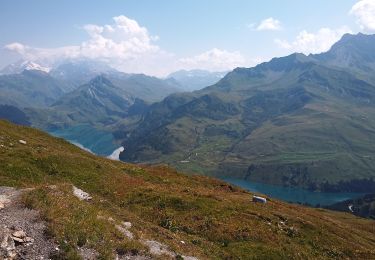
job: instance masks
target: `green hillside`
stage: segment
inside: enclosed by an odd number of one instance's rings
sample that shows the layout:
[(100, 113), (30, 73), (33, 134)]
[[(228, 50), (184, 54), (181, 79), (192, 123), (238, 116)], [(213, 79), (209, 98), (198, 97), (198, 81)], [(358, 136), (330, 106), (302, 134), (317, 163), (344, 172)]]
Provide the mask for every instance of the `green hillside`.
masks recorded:
[[(152, 239), (168, 245), (171, 250), (182, 255), (192, 255), (201, 259), (247, 259), (251, 258), (264, 259), (338, 259), (342, 258), (361, 259), (370, 259), (375, 257), (375, 231), (373, 221), (358, 218), (349, 214), (288, 204), (272, 199), (266, 204), (251, 203), (251, 194), (220, 181), (200, 176), (186, 176), (164, 166), (147, 167), (128, 164), (97, 157), (78, 148), (61, 139), (54, 138), (38, 130), (14, 125), (0, 120), (0, 185), (33, 189), (24, 194), (23, 203), (28, 207), (40, 210), (44, 219), (48, 224), (48, 232), (61, 246), (60, 258), (78, 259), (78, 247), (84, 247), (96, 250), (102, 259), (111, 259), (116, 254), (151, 255), (142, 241)], [(132, 222), (131, 232), (135, 235), (133, 239), (127, 238), (115, 228), (115, 224), (123, 221)], [(72, 195), (72, 184), (92, 195), (92, 201), (80, 201)], [(19, 143), (19, 139), (26, 140), (26, 144)], [(166, 259), (166, 256), (159, 256), (160, 259)]]
[(65, 82), (72, 86), (73, 90), (87, 83), (94, 78), (101, 75), (107, 78), (117, 87), (133, 96), (146, 101), (147, 102), (154, 102), (162, 100), (165, 97), (170, 94), (181, 91), (180, 87), (177, 82), (169, 79), (165, 80), (142, 74), (130, 74), (121, 72), (103, 63), (96, 60), (86, 59), (78, 59), (74, 60), (67, 60), (55, 68), (50, 73), (51, 76), (57, 79)]
[(31, 71), (26, 70), (19, 74), (7, 75), (0, 75), (0, 103), (3, 104), (16, 106), (20, 108), (31, 107), (46, 107), (52, 104), (65, 93), (68, 91), (67, 86), (65, 83), (52, 77), (45, 72), (29, 70)]
[(365, 218), (370, 218), (375, 220), (375, 194), (366, 194), (368, 195), (354, 199), (347, 200), (340, 202), (334, 204), (326, 207), (326, 208), (345, 212), (349, 212), (357, 216), (359, 216)]
[[(286, 57), (276, 58), (252, 68), (238, 68), (228, 74), (216, 84), (194, 93), (173, 95), (152, 106), (144, 117), (137, 124), (125, 126), (123, 130), (125, 152), (121, 154), (122, 160), (130, 162), (161, 162), (168, 163), (181, 170), (223, 177), (228, 176), (242, 178), (254, 181), (287, 186), (296, 186), (319, 191), (350, 191), (369, 192), (375, 190), (375, 166), (373, 158), (375, 151), (375, 83), (369, 75), (368, 71), (375, 63), (373, 55), (364, 56), (366, 52), (374, 51), (375, 36), (356, 35), (358, 36), (346, 36), (327, 53), (320, 56), (306, 56), (302, 54), (294, 54)], [(342, 62), (340, 67), (332, 64), (340, 58), (347, 59), (349, 66)], [(363, 58), (361, 63), (359, 57)]]
[(31, 108), (24, 109), (33, 126), (46, 130), (55, 129), (64, 129), (65, 127), (83, 124), (89, 124), (94, 127), (103, 127), (113, 125), (126, 118), (138, 114), (142, 113), (147, 105), (144, 101), (133, 96), (121, 88), (114, 85), (105, 76), (97, 76), (88, 83), (81, 86), (73, 91), (66, 94), (49, 107), (41, 109)]

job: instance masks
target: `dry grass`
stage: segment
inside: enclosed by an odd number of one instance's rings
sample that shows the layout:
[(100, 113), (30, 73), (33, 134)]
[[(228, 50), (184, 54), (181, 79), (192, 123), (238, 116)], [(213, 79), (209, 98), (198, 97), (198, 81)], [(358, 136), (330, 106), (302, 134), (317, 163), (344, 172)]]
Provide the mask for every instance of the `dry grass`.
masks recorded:
[[(110, 259), (115, 251), (137, 253), (146, 250), (141, 244), (136, 242), (139, 238), (156, 240), (167, 244), (172, 250), (185, 255), (193, 255), (203, 259), (247, 259), (251, 258), (282, 259), (323, 259), (332, 258), (371, 259), (375, 258), (375, 228), (374, 221), (362, 219), (347, 214), (289, 204), (274, 200), (264, 205), (251, 202), (251, 194), (220, 181), (206, 177), (197, 176), (189, 177), (164, 166), (138, 166), (112, 161), (89, 154), (60, 139), (53, 138), (37, 130), (16, 126), (0, 121), (0, 161), (0, 184), (5, 186), (26, 187), (37, 187), (34, 191), (24, 197), (25, 205), (41, 210), (50, 227), (50, 233), (61, 243), (64, 255), (72, 258), (77, 257), (77, 246), (85, 246), (96, 249), (103, 259)], [(129, 221), (133, 223), (132, 231), (136, 237), (135, 241), (130, 241), (118, 232), (111, 221), (107, 221), (110, 215), (115, 221)], [(72, 184), (90, 193), (93, 197), (92, 202), (82, 202), (72, 196), (71, 189)], [(18, 144), (19, 139), (27, 140), (27, 145)], [(48, 186), (56, 184), (56, 188), (52, 189)]]

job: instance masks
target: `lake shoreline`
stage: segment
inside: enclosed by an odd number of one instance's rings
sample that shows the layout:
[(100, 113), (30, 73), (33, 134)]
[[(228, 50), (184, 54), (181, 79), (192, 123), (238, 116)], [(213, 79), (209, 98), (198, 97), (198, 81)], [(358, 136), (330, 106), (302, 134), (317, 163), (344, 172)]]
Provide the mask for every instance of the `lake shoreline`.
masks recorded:
[(334, 204), (343, 201), (360, 197), (365, 195), (367, 193), (341, 192), (323, 192), (311, 191), (299, 188), (287, 187), (273, 185), (253, 182), (248, 181), (239, 179), (231, 178), (220, 178), (222, 180), (242, 188), (251, 192), (261, 193), (273, 198), (285, 201), (286, 202), (306, 205), (314, 207), (326, 206)]

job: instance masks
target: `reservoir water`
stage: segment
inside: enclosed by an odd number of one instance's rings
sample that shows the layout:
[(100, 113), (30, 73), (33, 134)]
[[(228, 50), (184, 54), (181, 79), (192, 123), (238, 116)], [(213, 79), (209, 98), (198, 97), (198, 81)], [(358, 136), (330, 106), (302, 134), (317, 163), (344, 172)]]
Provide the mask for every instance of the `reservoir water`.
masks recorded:
[(71, 127), (52, 131), (48, 131), (51, 135), (63, 138), (68, 141), (86, 150), (88, 150), (98, 155), (105, 156), (111, 155), (118, 147), (115, 143), (112, 133), (102, 130), (97, 129), (89, 125), (78, 125)]
[[(362, 196), (362, 193), (337, 193), (315, 192), (297, 188), (277, 186), (261, 183), (257, 183), (239, 179), (229, 178), (224, 178), (223, 180), (230, 183), (250, 191), (264, 194), (272, 198), (276, 198), (287, 202), (307, 204), (314, 206), (318, 204), (322, 206), (333, 204), (337, 202)], [(98, 155), (104, 156), (108, 156), (112, 159), (118, 160), (118, 155), (124, 149), (121, 147), (119, 148), (115, 143), (112, 133), (97, 129), (89, 125), (78, 125), (76, 126), (53, 131), (49, 131), (49, 133), (55, 136), (63, 138), (77, 145)]]
[(285, 187), (266, 184), (250, 182), (245, 180), (229, 178), (223, 178), (223, 180), (227, 182), (240, 187), (247, 190), (264, 194), (272, 198), (274, 198), (289, 202), (296, 203), (308, 204), (314, 206), (318, 204), (322, 206), (329, 205), (342, 201), (349, 199), (360, 197), (364, 195), (363, 193), (338, 193), (316, 192), (311, 191), (303, 189), (289, 187)]

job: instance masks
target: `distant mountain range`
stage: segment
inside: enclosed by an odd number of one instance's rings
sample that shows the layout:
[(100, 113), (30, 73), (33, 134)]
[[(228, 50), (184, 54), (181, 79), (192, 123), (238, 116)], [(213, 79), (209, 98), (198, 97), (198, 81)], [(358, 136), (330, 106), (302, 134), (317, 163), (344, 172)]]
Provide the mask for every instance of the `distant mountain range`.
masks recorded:
[[(34, 62), (28, 61), (20, 61), (9, 65), (0, 71), (0, 79), (5, 83), (0, 87), (8, 88), (8, 85), (13, 84), (12, 87), (16, 91), (20, 90), (20, 94), (24, 95), (22, 87), (25, 83), (20, 78), (19, 74), (25, 74), (28, 72), (34, 72), (34, 74), (45, 75), (45, 80), (44, 85), (51, 85), (51, 79), (57, 82), (61, 85), (61, 90), (65, 93), (71, 92), (80, 86), (85, 84), (94, 78), (100, 75), (104, 75), (116, 85), (127, 91), (134, 96), (149, 102), (159, 101), (170, 94), (183, 91), (180, 83), (173, 79), (162, 79), (142, 74), (129, 74), (117, 71), (104, 63), (98, 61), (86, 59), (76, 59), (63, 61), (50, 68), (44, 67)], [(32, 98), (27, 106), (33, 106), (33, 102)], [(29, 91), (33, 91), (35, 87), (29, 87)], [(50, 95), (46, 95), (46, 99), (50, 99)], [(40, 102), (36, 102), (36, 106), (40, 106)], [(16, 100), (12, 96), (12, 99), (9, 95), (9, 99)], [(29, 83), (34, 84), (28, 78)], [(55, 91), (52, 85), (51, 91)], [(12, 77), (18, 80), (11, 80)], [(38, 83), (40, 85), (41, 76)], [(2, 96), (6, 97), (7, 93)], [(48, 101), (45, 105), (49, 105)]]
[[(112, 125), (122, 125), (137, 120), (151, 103), (159, 101), (171, 94), (188, 90), (184, 86), (183, 72), (175, 73), (177, 79), (171, 77), (162, 79), (142, 74), (127, 74), (116, 70), (104, 63), (98, 61), (86, 59), (75, 59), (62, 61), (51, 68), (47, 68), (30, 61), (20, 61), (9, 65), (1, 71), (0, 80), (0, 104), (10, 106), (24, 113), (27, 119), (34, 126), (47, 130), (85, 123), (98, 127), (108, 127)], [(199, 78), (200, 82), (199, 88), (203, 87), (204, 81), (209, 85), (218, 80), (219, 76), (214, 73), (202, 71), (190, 71), (188, 75), (195, 75), (190, 79)], [(9, 115), (6, 119), (13, 119)], [(205, 81), (204, 77), (211, 78)], [(8, 106), (5, 110), (9, 110)]]
[(174, 79), (176, 80), (185, 91), (190, 91), (199, 90), (205, 87), (210, 86), (216, 83), (225, 76), (228, 72), (213, 72), (202, 70), (181, 70), (170, 74), (167, 78)]
[(373, 191), (375, 187), (375, 72), (375, 35), (351, 35), (347, 34), (333, 46), (330, 51), (317, 55), (293, 54), (287, 57), (277, 58), (252, 68), (238, 68), (229, 73), (217, 83), (194, 93), (173, 94), (162, 101), (151, 105), (140, 121), (135, 124), (122, 127), (125, 151), (119, 156), (122, 160), (130, 162), (169, 163), (181, 170), (223, 177), (229, 176), (278, 185), (294, 186), (323, 191)]
[(56, 100), (64, 95), (70, 88), (63, 82), (52, 77), (48, 73), (38, 70), (24, 70), (22, 73), (18, 74), (0, 75), (0, 104), (14, 105), (20, 108), (31, 107), (45, 107), (53, 104)]
[[(276, 58), (252, 68), (238, 68), (226, 74), (197, 71), (182, 71), (172, 74), (165, 80), (141, 74), (128, 74), (117, 71), (99, 62), (84, 60), (67, 61), (54, 67), (47, 73), (36, 66), (25, 69), (20, 73), (0, 76), (0, 117), (45, 129), (57, 129), (82, 124), (109, 130), (126, 149), (120, 156), (123, 161), (149, 163), (167, 163), (185, 171), (223, 177), (232, 177), (271, 184), (300, 187), (320, 191), (372, 191), (375, 187), (375, 72), (375, 35), (352, 35), (347, 34), (326, 53), (308, 56), (296, 53), (285, 57)], [(201, 88), (204, 83), (209, 86), (189, 93), (183, 90)], [(15, 117), (6, 117), (8, 111), (15, 111)], [(188, 85), (188, 77), (192, 83)]]
[(36, 70), (41, 71), (47, 73), (50, 71), (50, 68), (46, 67), (43, 66), (31, 61), (21, 60), (19, 61), (15, 62), (17, 63), (10, 64), (1, 70), (0, 71), (0, 75), (18, 74), (23, 72), (25, 70)]
[(66, 82), (70, 85), (72, 90), (82, 85), (88, 83), (92, 79), (100, 74), (117, 73), (117, 71), (111, 67), (106, 64), (99, 61), (88, 59), (73, 59), (71, 60), (65, 60), (57, 64), (50, 70), (50, 75), (55, 78)]
[(36, 109), (30, 108), (25, 110), (27, 115), (30, 117), (33, 125), (45, 129), (50, 129), (63, 128), (70, 125), (83, 124), (89, 124), (93, 126), (107, 126), (114, 124), (130, 115), (141, 114), (147, 105), (144, 101), (133, 96), (121, 88), (112, 84), (113, 83), (103, 76), (97, 76), (88, 83), (81, 86), (73, 91), (68, 93), (47, 108), (41, 109)]
[[(141, 74), (128, 74), (120, 72), (103, 63), (91, 60), (81, 59), (77, 60), (69, 60), (62, 62), (49, 70), (33, 62), (21, 61), (7, 66), (0, 77), (0, 104), (12, 106), (25, 112), (33, 125), (44, 129), (83, 123), (89, 123), (95, 125), (106, 125), (114, 123), (127, 116), (137, 114), (147, 104), (161, 100), (170, 94), (183, 91), (178, 82), (172, 79), (162, 79)], [(136, 105), (132, 109), (128, 110), (132, 105)]]

